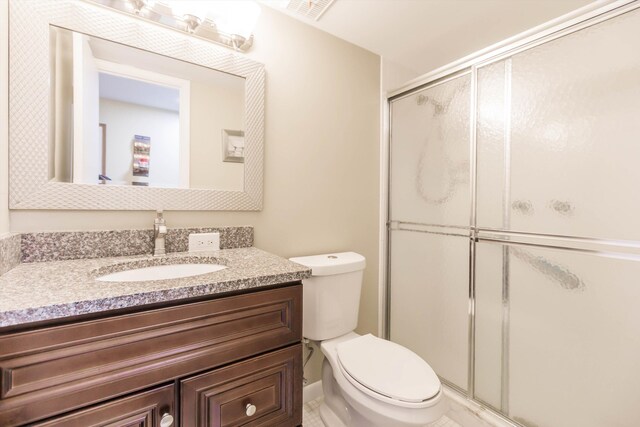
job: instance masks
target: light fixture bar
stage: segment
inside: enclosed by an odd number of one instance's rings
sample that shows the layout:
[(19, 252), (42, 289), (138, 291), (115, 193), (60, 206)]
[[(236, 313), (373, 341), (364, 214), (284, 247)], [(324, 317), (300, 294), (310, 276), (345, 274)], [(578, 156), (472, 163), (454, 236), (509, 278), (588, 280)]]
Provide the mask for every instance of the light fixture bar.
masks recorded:
[(215, 22), (187, 13), (181, 17), (175, 15), (170, 6), (161, 2), (146, 0), (85, 0), (83, 1), (111, 9), (175, 30), (182, 31), (190, 35), (242, 52), (248, 51), (253, 45), (253, 35), (246, 37), (235, 34), (230, 34), (218, 29)]

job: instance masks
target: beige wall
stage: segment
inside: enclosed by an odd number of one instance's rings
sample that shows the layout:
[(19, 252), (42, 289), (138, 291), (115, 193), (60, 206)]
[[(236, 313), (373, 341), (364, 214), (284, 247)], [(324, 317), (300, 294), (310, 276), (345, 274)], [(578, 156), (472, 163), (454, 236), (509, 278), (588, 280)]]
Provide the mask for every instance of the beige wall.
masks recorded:
[(383, 94), (393, 91), (401, 87), (411, 80), (419, 76), (418, 74), (401, 65), (382, 57), (381, 64), (381, 77), (382, 83), (381, 85)]
[(222, 129), (235, 130), (244, 130), (244, 90), (239, 90), (235, 87), (227, 87), (192, 81), (190, 92), (190, 177), (189, 188), (198, 188), (240, 191), (244, 188), (244, 163), (223, 162), (222, 139)]
[[(148, 182), (150, 186), (169, 187), (180, 187), (180, 177), (179, 116), (178, 112), (104, 98), (100, 98), (99, 122), (106, 125), (106, 174), (111, 180), (108, 185), (130, 185), (132, 181)], [(149, 177), (134, 177), (132, 165), (133, 159), (133, 144), (134, 134), (149, 137), (151, 142)], [(97, 152), (94, 157), (99, 158)]]
[[(262, 212), (167, 212), (165, 217), (170, 227), (249, 224), (255, 226), (255, 246), (285, 257), (350, 250), (360, 252), (368, 259), (360, 313), (359, 332), (377, 332), (379, 170), (380, 58), (376, 55), (264, 7), (255, 34), (255, 44), (248, 56), (266, 65), (266, 125), (264, 191), (264, 207)], [(11, 211), (11, 229), (15, 231), (143, 228), (150, 228), (155, 214), (150, 212), (29, 211)], [(2, 186), (6, 185), (6, 169), (2, 168)], [(317, 371), (309, 375), (313, 381), (318, 378)], [(2, 159), (6, 161), (6, 151), (2, 151)], [(5, 214), (6, 208), (2, 205), (1, 215)]]

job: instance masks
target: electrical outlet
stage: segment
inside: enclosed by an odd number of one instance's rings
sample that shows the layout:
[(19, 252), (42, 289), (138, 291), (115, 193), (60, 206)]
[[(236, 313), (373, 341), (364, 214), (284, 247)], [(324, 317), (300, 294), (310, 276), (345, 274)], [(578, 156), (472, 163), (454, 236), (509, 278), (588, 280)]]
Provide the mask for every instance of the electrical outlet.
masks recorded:
[(216, 251), (220, 249), (220, 233), (195, 233), (193, 234), (189, 234), (189, 246), (188, 248), (189, 252), (212, 251)]

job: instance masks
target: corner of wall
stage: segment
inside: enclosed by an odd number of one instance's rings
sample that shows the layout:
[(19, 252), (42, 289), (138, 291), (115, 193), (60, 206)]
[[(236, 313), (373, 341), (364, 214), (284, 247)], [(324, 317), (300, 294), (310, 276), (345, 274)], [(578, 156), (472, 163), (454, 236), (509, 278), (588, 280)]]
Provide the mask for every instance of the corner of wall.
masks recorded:
[(381, 58), (381, 87), (386, 100), (386, 94), (402, 86), (411, 80), (419, 76), (419, 73), (411, 70), (395, 62), (385, 58)]

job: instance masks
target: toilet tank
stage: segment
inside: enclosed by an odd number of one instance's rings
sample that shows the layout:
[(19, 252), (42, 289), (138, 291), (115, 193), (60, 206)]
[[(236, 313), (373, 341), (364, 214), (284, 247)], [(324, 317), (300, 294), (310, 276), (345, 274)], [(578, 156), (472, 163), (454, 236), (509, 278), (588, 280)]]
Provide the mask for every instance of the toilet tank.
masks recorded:
[(312, 269), (312, 277), (303, 281), (303, 336), (309, 339), (319, 341), (338, 337), (354, 330), (357, 324), (365, 258), (361, 255), (353, 252), (328, 254), (291, 258), (290, 260), (308, 267)]

